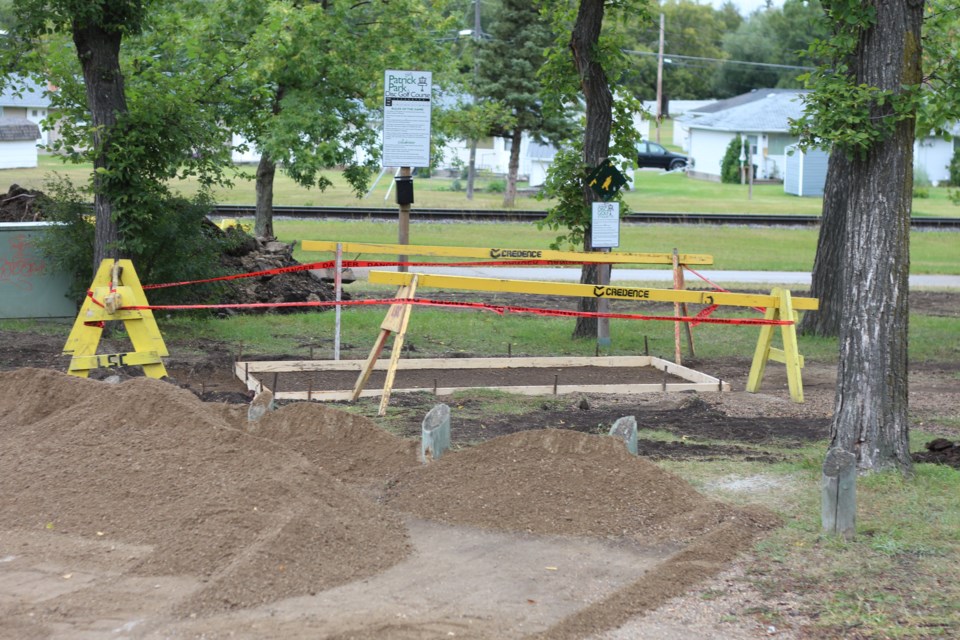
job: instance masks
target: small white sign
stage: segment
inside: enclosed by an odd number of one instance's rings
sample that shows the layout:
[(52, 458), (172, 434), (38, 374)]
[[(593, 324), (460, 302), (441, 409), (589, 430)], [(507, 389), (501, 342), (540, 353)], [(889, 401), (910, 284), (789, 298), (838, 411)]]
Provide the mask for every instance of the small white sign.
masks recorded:
[(386, 70), (385, 74), (382, 161), (383, 167), (429, 167), (430, 161), (432, 72), (414, 71)]
[(619, 246), (620, 220), (620, 206), (618, 202), (593, 202), (592, 207), (591, 243), (593, 248), (614, 248)]

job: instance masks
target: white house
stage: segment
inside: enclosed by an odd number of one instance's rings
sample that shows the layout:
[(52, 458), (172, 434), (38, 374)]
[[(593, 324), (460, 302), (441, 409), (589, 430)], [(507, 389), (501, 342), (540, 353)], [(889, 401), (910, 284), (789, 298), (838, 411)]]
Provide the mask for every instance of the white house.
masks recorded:
[(20, 76), (9, 76), (3, 80), (3, 89), (0, 93), (0, 117), (25, 119), (36, 125), (38, 134), (35, 141), (35, 145), (47, 145), (54, 141), (57, 135), (55, 131), (48, 131), (44, 129), (44, 121), (50, 113), (50, 93), (53, 89), (46, 85), (39, 84), (28, 78)]
[(686, 150), (693, 160), (694, 168), (688, 173), (692, 177), (720, 181), (722, 159), (731, 140), (745, 136), (749, 142), (757, 179), (782, 179), (785, 165), (785, 151), (787, 146), (796, 142), (798, 138), (789, 134), (789, 121), (800, 117), (804, 108), (800, 97), (808, 91), (788, 89), (758, 89), (749, 93), (696, 108), (677, 118), (688, 131)]
[(914, 171), (923, 171), (934, 186), (948, 182), (950, 177), (949, 170), (949, 165), (954, 155), (960, 148), (960, 123), (956, 123), (949, 131), (950, 136), (934, 136), (930, 135), (916, 140), (914, 146)]
[(0, 169), (17, 168), (34, 168), (38, 166), (38, 158), (37, 139), (40, 133), (39, 128), (36, 124), (22, 117), (0, 117)]

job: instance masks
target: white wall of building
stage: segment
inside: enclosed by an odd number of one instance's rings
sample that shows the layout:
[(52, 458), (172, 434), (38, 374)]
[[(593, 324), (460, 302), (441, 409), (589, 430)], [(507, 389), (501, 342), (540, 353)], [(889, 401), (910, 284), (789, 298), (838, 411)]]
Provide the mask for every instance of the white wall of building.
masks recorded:
[(934, 186), (949, 181), (949, 165), (952, 159), (954, 151), (954, 141), (943, 138), (927, 137), (914, 142), (914, 168), (924, 168), (929, 179)]
[(17, 168), (34, 168), (38, 166), (38, 156), (37, 143), (28, 139), (27, 141), (6, 141), (0, 142), (0, 169)]

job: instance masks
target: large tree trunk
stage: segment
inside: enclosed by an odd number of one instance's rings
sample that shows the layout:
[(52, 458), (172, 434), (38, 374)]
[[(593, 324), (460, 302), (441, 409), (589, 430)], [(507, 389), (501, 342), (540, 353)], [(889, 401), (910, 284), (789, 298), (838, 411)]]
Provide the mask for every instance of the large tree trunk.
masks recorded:
[(93, 126), (94, 168), (95, 243), (94, 247), (93, 268), (95, 273), (103, 259), (121, 257), (119, 248), (120, 232), (112, 201), (102, 190), (103, 176), (98, 170), (108, 168), (108, 152), (110, 148), (112, 130), (120, 115), (127, 112), (122, 73), (120, 69), (119, 56), (122, 34), (120, 30), (106, 30), (97, 25), (74, 23), (71, 31), (84, 77), (88, 105)]
[[(584, 135), (583, 159), (588, 168), (597, 166), (608, 157), (612, 120), (612, 96), (607, 78), (601, 64), (594, 55), (601, 31), (605, 6), (603, 0), (581, 0), (577, 18), (573, 30), (570, 44), (586, 106), (586, 123)], [(597, 337), (597, 319), (579, 317), (573, 333), (574, 338)], [(581, 275), (581, 283), (597, 284), (598, 265), (584, 265)], [(577, 308), (581, 311), (597, 311), (597, 298), (581, 298)], [(590, 187), (584, 184), (583, 189), (585, 207), (589, 212), (593, 202), (598, 199)], [(584, 250), (592, 251), (591, 230), (588, 224), (584, 239)]]
[(261, 155), (256, 174), (256, 207), (254, 236), (266, 240), (274, 240), (274, 235), (272, 223), (273, 219), (273, 192), (276, 164), (272, 159), (268, 152), (264, 151)]
[(830, 156), (824, 194), (817, 250), (812, 273), (811, 295), (820, 301), (819, 310), (806, 312), (798, 327), (799, 332), (806, 335), (829, 336), (839, 336), (842, 315), (842, 283), (847, 279), (842, 272), (844, 261), (844, 231), (847, 219), (851, 184), (851, 164), (842, 150), (836, 149)]
[(507, 182), (503, 202), (503, 207), (513, 207), (515, 203), (517, 191), (517, 182), (519, 170), (520, 150), (523, 130), (518, 127), (512, 132), (511, 139), (512, 143), (508, 165)]
[[(907, 373), (909, 242), (912, 189), (914, 121), (911, 117), (897, 124), (893, 135), (852, 160), (848, 217), (843, 229), (842, 314), (836, 409), (831, 429), (832, 445), (855, 454), (860, 471), (896, 468), (908, 473), (912, 467), (908, 446), (908, 377)], [(916, 86), (921, 82), (920, 44), (923, 3), (913, 0), (875, 2), (876, 24), (861, 33), (850, 80), (899, 94), (904, 86)], [(875, 107), (875, 118), (890, 117), (889, 101), (885, 107)]]

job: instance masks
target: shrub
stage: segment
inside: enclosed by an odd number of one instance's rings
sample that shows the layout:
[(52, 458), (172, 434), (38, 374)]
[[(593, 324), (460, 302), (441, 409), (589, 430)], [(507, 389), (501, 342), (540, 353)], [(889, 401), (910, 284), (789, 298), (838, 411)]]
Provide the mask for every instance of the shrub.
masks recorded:
[(721, 182), (728, 184), (741, 184), (740, 165), (741, 143), (740, 137), (736, 137), (729, 143), (724, 156), (721, 162)]
[[(191, 200), (175, 196), (156, 199), (148, 212), (150, 224), (138, 228), (122, 254), (132, 260), (139, 278), (145, 284), (197, 280), (221, 275), (220, 257), (231, 240), (206, 219), (212, 203), (201, 193)], [(92, 280), (95, 226), (88, 193), (76, 187), (65, 178), (45, 182), (45, 188), (49, 201), (44, 208), (44, 216), (49, 221), (57, 223), (38, 243), (38, 248), (56, 269), (73, 275), (70, 294), (79, 304)], [(149, 298), (152, 303), (181, 303), (206, 301), (216, 294), (217, 287), (208, 285), (164, 288), (151, 291)]]
[(960, 187), (960, 145), (955, 144), (954, 154), (951, 161), (949, 167), (950, 182), (951, 186)]
[(492, 193), (504, 193), (506, 189), (506, 181), (497, 179), (499, 180), (491, 180), (488, 184), (486, 190)]

